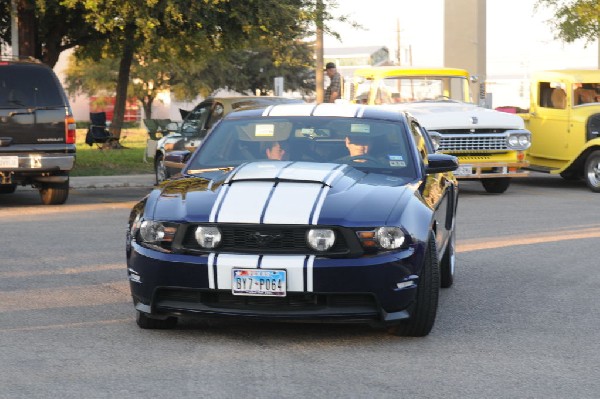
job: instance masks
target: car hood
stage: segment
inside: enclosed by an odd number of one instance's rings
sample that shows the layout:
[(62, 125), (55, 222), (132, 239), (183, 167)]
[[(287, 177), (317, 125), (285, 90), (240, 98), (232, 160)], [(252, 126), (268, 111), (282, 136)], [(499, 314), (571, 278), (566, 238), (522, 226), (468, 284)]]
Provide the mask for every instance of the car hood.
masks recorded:
[(189, 177), (164, 182), (151, 193), (146, 204), (146, 216), (158, 220), (171, 220), (188, 222), (291, 224), (310, 224), (356, 226), (372, 226), (385, 225), (390, 218), (398, 219), (408, 199), (415, 195), (419, 183), (406, 178), (372, 173), (364, 173), (347, 165), (298, 162), (269, 162), (246, 163), (230, 172), (209, 171), (196, 177)]
[(417, 118), (422, 125), (428, 130), (447, 129), (488, 129), (492, 128), (496, 129), (500, 128), (505, 129), (524, 129), (524, 123), (522, 118), (514, 114), (507, 113), (481, 107), (469, 103), (453, 102), (423, 102), (406, 104), (386, 105), (385, 108), (407, 111)]

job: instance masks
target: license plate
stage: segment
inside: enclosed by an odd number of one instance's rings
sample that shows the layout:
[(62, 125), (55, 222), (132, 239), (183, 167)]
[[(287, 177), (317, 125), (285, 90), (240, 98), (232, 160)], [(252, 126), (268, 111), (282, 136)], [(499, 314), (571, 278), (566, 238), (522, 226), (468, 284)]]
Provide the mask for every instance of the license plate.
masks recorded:
[(467, 176), (472, 174), (472, 166), (470, 165), (459, 165), (459, 167), (454, 171), (454, 175), (459, 176)]
[(232, 269), (232, 291), (233, 295), (259, 296), (286, 296), (286, 270), (251, 269)]
[(0, 156), (0, 167), (7, 168), (18, 168), (19, 164), (19, 160), (18, 156)]

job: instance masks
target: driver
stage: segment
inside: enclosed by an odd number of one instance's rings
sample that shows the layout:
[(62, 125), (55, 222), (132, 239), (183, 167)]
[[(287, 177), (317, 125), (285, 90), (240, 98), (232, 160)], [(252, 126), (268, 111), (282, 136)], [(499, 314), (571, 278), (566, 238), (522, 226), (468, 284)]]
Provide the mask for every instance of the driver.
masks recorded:
[(358, 156), (367, 154), (369, 149), (370, 143), (369, 138), (361, 137), (349, 136), (345, 136), (345, 142), (346, 146), (349, 152), (350, 157)]

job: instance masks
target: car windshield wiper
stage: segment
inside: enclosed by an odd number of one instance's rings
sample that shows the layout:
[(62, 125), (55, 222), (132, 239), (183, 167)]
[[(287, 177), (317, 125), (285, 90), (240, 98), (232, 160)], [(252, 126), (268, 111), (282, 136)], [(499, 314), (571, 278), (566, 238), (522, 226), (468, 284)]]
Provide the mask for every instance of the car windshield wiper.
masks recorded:
[(212, 168), (200, 169), (188, 170), (187, 173), (190, 174), (199, 174), (201, 173), (218, 171), (228, 172), (234, 169), (236, 167), (232, 166), (228, 166), (226, 167), (220, 167)]

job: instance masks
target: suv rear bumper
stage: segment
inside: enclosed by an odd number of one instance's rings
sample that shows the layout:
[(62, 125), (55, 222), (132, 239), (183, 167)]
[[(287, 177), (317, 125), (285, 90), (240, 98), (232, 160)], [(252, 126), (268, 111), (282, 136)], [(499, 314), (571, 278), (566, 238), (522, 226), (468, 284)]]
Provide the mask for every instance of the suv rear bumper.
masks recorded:
[(0, 154), (0, 184), (11, 184), (18, 183), (23, 184), (46, 183), (64, 183), (68, 181), (68, 173), (73, 167), (75, 163), (75, 154), (33, 154), (26, 154), (12, 155)]
[[(5, 155), (0, 155), (0, 172), (16, 173), (27, 172), (63, 171), (70, 171), (73, 167), (75, 163), (75, 154), (33, 154)], [(18, 165), (17, 167), (5, 166), (7, 165), (14, 162)]]

